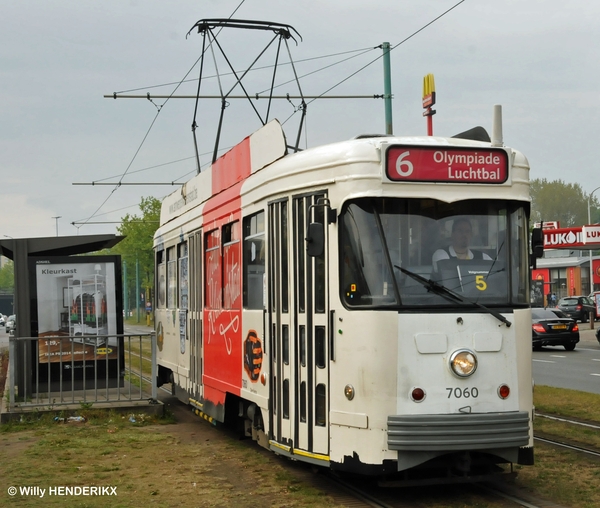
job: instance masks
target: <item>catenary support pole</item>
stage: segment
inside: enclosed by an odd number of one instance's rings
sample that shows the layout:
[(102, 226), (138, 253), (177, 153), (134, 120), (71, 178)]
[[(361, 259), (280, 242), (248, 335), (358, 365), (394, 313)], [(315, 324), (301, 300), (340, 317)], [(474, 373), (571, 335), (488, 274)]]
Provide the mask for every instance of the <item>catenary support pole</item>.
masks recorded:
[(390, 43), (385, 41), (382, 45), (383, 53), (384, 75), (384, 96), (385, 114), (386, 134), (393, 135), (392, 105), (391, 78), (390, 51)]

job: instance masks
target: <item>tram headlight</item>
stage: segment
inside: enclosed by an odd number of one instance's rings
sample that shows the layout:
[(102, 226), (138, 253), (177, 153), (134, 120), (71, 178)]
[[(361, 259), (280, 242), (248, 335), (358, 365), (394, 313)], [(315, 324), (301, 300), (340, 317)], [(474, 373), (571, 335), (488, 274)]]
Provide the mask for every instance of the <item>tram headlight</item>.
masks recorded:
[(474, 352), (467, 349), (463, 349), (454, 352), (450, 358), (450, 367), (455, 374), (460, 377), (467, 377), (472, 375), (477, 370), (477, 358)]

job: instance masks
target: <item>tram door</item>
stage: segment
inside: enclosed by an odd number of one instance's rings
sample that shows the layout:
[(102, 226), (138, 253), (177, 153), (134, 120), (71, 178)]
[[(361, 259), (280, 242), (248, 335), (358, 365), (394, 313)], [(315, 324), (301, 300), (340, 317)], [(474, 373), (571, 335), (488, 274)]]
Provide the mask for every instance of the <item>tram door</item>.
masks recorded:
[(328, 312), (326, 251), (319, 257), (307, 257), (305, 239), (308, 222), (315, 221), (323, 223), (323, 207), (316, 207), (308, 208), (324, 195), (320, 193), (293, 197), (291, 203), (287, 200), (271, 203), (269, 207), (268, 237), (269, 253), (269, 323), (270, 327), (272, 404), (270, 409), (272, 436), (284, 449), (294, 450), (295, 454), (316, 455), (327, 455), (329, 451), (328, 412)]
[(188, 257), (180, 260), (180, 276), (186, 278), (186, 299), (182, 298), (181, 307), (187, 310), (187, 328), (190, 340), (190, 378), (192, 394), (198, 399), (203, 395), (202, 386), (202, 290), (202, 262), (203, 256), (201, 231), (196, 231), (188, 237)]

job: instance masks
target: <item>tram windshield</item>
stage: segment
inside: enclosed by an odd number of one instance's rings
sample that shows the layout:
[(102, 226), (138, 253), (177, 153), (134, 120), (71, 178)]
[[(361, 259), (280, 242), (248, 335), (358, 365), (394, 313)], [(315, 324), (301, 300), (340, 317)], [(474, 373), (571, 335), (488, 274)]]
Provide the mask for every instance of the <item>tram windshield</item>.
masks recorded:
[[(348, 202), (342, 209), (340, 239), (340, 275), (342, 299), (349, 308), (398, 308), (462, 306), (476, 303), (490, 307), (502, 307), (527, 304), (529, 288), (527, 217), (523, 203), (494, 200), (471, 200), (449, 203), (428, 199), (362, 198)], [(445, 291), (455, 294), (457, 298), (449, 298)]]

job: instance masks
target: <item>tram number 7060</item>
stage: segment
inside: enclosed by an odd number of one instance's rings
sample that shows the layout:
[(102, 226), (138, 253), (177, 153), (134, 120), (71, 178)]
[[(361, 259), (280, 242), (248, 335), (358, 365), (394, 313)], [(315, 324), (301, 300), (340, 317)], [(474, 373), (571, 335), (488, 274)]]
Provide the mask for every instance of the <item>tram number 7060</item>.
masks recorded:
[(457, 387), (455, 388), (447, 387), (446, 389), (448, 392), (448, 397), (449, 399), (453, 397), (456, 398), (477, 398), (479, 392), (477, 387), (470, 388), (466, 388), (462, 389)]

